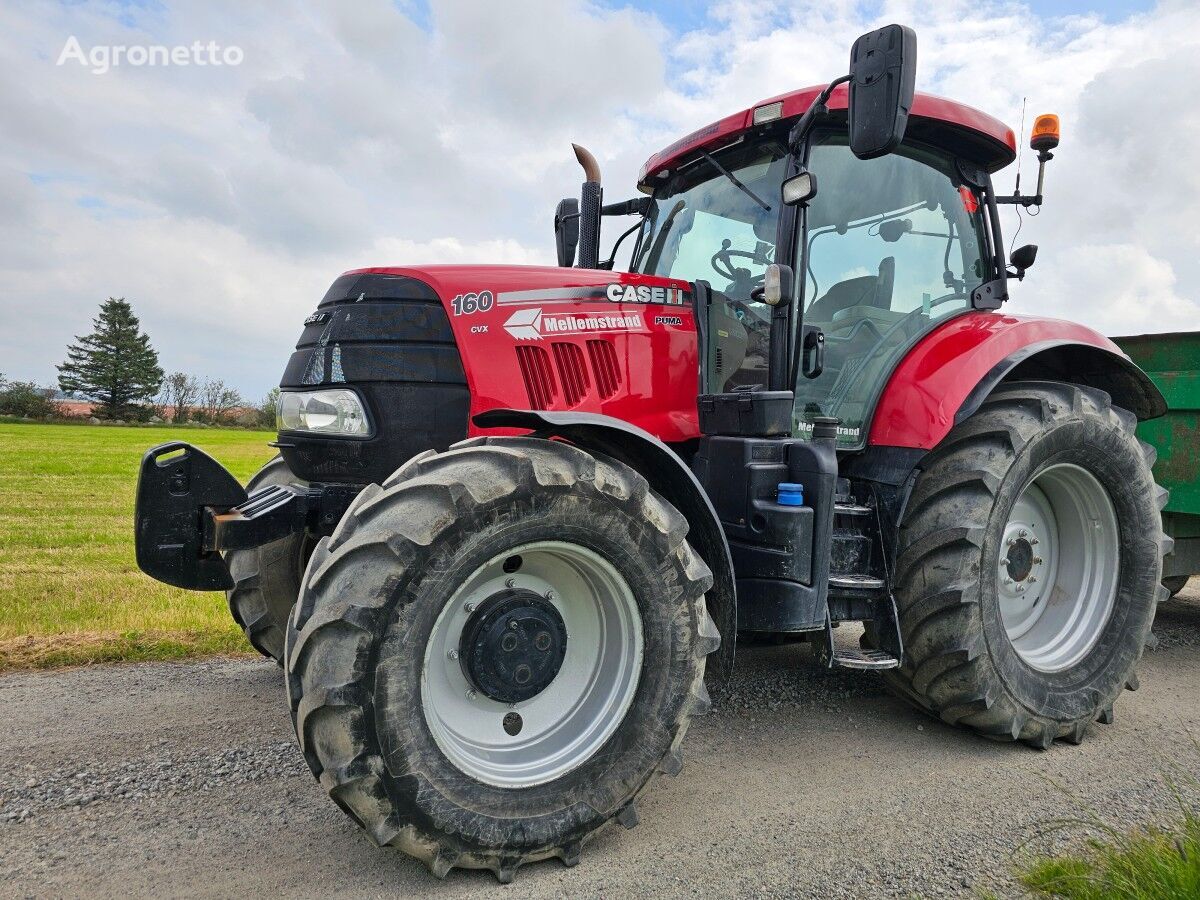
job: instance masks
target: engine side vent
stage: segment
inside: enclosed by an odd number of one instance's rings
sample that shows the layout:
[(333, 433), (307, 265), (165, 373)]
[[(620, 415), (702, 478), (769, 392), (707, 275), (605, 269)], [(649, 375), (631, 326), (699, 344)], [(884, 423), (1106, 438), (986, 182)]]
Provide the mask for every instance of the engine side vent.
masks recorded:
[(551, 345), (560, 380), (567, 405), (573, 407), (583, 399), (589, 388), (589, 378), (582, 350), (576, 344), (564, 342), (556, 342)]
[(521, 345), (515, 348), (519, 365), (531, 408), (543, 410), (552, 408), (556, 395), (556, 386), (548, 353), (541, 347)]
[(621, 379), (615, 347), (612, 343), (604, 339), (587, 340), (588, 352), (598, 391), (602, 399), (608, 399), (616, 393), (621, 383)]

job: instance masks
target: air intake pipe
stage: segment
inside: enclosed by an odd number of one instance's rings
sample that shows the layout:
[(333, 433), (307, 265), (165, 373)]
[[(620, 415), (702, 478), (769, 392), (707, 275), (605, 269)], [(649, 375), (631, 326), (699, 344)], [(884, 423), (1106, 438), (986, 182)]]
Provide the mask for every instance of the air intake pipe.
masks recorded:
[(577, 144), (571, 144), (577, 159), (584, 170), (585, 180), (581, 189), (581, 201), (580, 205), (578, 267), (596, 269), (599, 264), (602, 193), (600, 170), (596, 159), (588, 150)]

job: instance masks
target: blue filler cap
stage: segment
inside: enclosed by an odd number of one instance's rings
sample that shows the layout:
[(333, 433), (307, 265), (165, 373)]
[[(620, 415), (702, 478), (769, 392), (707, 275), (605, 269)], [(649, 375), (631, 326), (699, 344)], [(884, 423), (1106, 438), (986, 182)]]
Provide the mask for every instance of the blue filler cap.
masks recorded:
[(804, 506), (803, 485), (799, 483), (780, 482), (777, 487), (778, 491), (777, 500), (778, 504), (788, 506)]

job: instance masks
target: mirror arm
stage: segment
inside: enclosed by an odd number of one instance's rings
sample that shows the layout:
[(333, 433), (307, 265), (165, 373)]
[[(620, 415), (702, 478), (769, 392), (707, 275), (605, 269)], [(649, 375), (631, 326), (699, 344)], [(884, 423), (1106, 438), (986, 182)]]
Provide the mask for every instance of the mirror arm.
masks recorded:
[(1014, 193), (1013, 195), (996, 197), (996, 203), (1003, 205), (1019, 205), (1026, 208), (1037, 206), (1041, 206), (1043, 202), (1043, 197), (1041, 193), (1034, 195), (1023, 195), (1019, 193)]
[(601, 215), (608, 216), (638, 215), (644, 217), (648, 211), (652, 202), (652, 197), (640, 197), (620, 202), (603, 205), (601, 209)]
[(1032, 195), (1021, 195), (1019, 187), (1019, 179), (1013, 195), (995, 198), (998, 204), (1018, 205), (1028, 208), (1036, 206), (1040, 207), (1043, 203), (1043, 195), (1045, 164), (1053, 158), (1053, 153), (1047, 150), (1038, 151), (1039, 166), (1036, 193)]
[(849, 82), (852, 76), (847, 74), (832, 81), (817, 97), (801, 117), (788, 135), (788, 145), (793, 150), (800, 145), (814, 125), (829, 112), (826, 104), (834, 89), (841, 84)]

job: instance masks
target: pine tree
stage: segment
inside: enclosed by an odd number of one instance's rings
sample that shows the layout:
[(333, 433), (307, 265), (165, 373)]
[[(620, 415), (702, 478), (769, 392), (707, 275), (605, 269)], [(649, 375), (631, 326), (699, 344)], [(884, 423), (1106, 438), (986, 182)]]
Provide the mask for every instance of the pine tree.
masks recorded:
[(100, 404), (97, 414), (103, 418), (115, 419), (124, 417), (131, 406), (152, 399), (158, 392), (164, 374), (158, 363), (157, 353), (150, 345), (148, 336), (140, 331), (140, 323), (125, 298), (110, 298), (101, 304), (99, 315), (93, 321), (93, 333), (80, 337), (68, 347), (68, 359), (58, 367), (60, 388), (66, 392), (78, 393)]

